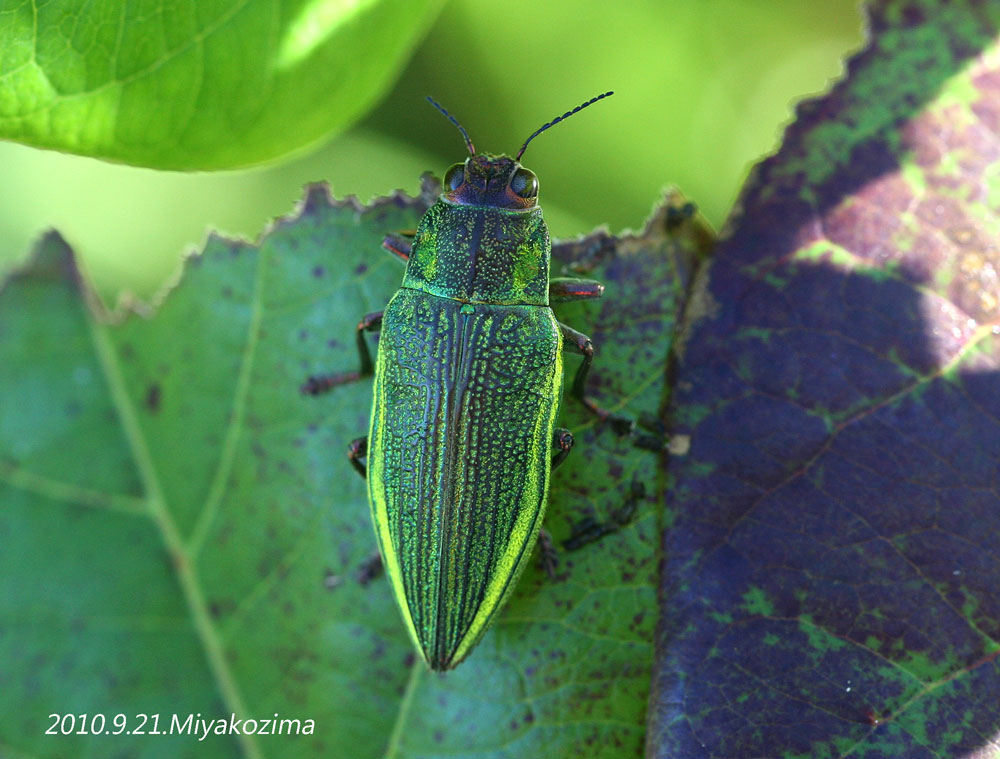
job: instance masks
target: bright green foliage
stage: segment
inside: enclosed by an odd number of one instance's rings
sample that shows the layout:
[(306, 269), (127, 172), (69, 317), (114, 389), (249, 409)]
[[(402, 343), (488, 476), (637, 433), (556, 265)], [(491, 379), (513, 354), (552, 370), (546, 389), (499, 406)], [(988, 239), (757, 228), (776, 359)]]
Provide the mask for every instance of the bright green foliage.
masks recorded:
[[(0, 289), (0, 612), (0, 743), (7, 754), (63, 758), (121, 754), (144, 757), (368, 757), (453, 754), (481, 757), (559, 753), (606, 757), (640, 753), (652, 655), (661, 482), (656, 454), (637, 450), (567, 402), (563, 419), (577, 433), (577, 448), (553, 478), (548, 524), (558, 542), (586, 512), (601, 520), (627, 501), (633, 479), (647, 488), (629, 527), (580, 552), (564, 553), (554, 582), (531, 562), (505, 611), (461, 668), (439, 678), (416, 658), (385, 578), (361, 585), (356, 574), (376, 545), (362, 482), (346, 463), (345, 445), (367, 429), (371, 383), (348, 384), (319, 399), (299, 390), (308, 375), (356, 367), (353, 331), (360, 315), (382, 308), (402, 280), (401, 266), (378, 248), (384, 232), (413, 228), (429, 201), (391, 197), (369, 208), (329, 203), (322, 189), (312, 189), (299, 216), (281, 221), (256, 245), (212, 238), (150, 318), (133, 313), (113, 323), (95, 312), (66, 245), (56, 236), (45, 238), (32, 263)], [(599, 401), (635, 416), (656, 412), (665, 395), (664, 365), (699, 237), (666, 233), (662, 215), (643, 237), (583, 239), (571, 254), (582, 274), (606, 281), (608, 298), (559, 309), (560, 319), (592, 334), (602, 361), (592, 386)], [(315, 719), (315, 735), (222, 737), (44, 736), (46, 714), (51, 712), (164, 714)]]
[(308, 146), (355, 121), (384, 92), (442, 3), (438, 0), (363, 0), (336, 3), (325, 0), (214, 0), (207, 2), (156, 0), (117, 0), (99, 3), (71, 0), (44, 3), (0, 0), (0, 138), (154, 168), (175, 169), (223, 169), (260, 163)]

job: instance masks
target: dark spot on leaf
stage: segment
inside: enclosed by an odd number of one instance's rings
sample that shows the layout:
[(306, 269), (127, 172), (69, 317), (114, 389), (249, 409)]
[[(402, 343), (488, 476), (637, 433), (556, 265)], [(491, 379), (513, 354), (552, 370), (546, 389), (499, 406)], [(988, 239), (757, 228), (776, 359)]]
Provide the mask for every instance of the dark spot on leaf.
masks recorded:
[(905, 4), (902, 9), (902, 16), (903, 26), (917, 26), (925, 22), (925, 16), (922, 8), (915, 4)]
[(79, 416), (82, 408), (78, 400), (71, 400), (65, 404), (64, 409), (66, 416), (71, 417)]
[(356, 268), (355, 266), (354, 273), (357, 275), (361, 275), (365, 273), (368, 269), (368, 265), (365, 263), (360, 263)]
[(145, 398), (145, 406), (151, 413), (155, 414), (159, 412), (161, 406), (162, 394), (161, 386), (157, 383), (153, 383), (148, 386)]
[(233, 296), (233, 288), (227, 285), (222, 287), (221, 292), (222, 297), (228, 299)]
[(305, 341), (309, 338), (309, 334), (308, 330), (303, 329), (299, 331), (298, 336), (301, 341)]
[(317, 265), (312, 270), (312, 276), (316, 278), (322, 278), (325, 274), (325, 267)]
[(415, 654), (411, 651), (404, 656), (404, 666), (408, 668), (412, 667), (415, 662)]
[(433, 734), (433, 738), (434, 742), (438, 743), (442, 743), (444, 739), (443, 731), (439, 730), (435, 730)]

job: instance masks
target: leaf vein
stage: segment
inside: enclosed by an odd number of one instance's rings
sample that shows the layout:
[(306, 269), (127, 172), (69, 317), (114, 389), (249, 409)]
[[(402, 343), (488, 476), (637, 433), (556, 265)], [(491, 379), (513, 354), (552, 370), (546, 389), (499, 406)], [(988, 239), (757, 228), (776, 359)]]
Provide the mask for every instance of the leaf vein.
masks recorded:
[(239, 439), (242, 432), (256, 349), (259, 339), (262, 307), (261, 303), (263, 289), (265, 249), (261, 248), (258, 253), (257, 268), (251, 315), (247, 329), (247, 333), (229, 417), (229, 424), (224, 438), (223, 447), (205, 502), (198, 517), (187, 547), (190, 557), (195, 561), (202, 549), (210, 528), (216, 517), (232, 468)]
[[(126, 437), (132, 457), (146, 491), (150, 513), (159, 529), (168, 556), (174, 568), (186, 603), (222, 700), (233, 713), (245, 719), (248, 715), (241, 693), (230, 669), (222, 645), (212, 621), (192, 561), (185, 548), (178, 528), (168, 507), (154, 462), (138, 418), (137, 410), (129, 397), (120, 363), (106, 325), (100, 323), (91, 315), (86, 319), (93, 344), (107, 381), (110, 395)], [(263, 755), (256, 737), (240, 733), (237, 739), (247, 759), (262, 759)]]

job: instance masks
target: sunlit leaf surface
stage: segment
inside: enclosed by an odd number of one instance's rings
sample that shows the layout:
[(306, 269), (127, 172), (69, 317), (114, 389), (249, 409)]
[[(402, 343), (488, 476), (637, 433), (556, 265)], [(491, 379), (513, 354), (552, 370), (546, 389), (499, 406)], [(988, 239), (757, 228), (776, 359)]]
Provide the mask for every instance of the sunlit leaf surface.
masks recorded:
[(181, 2), (135, 0), (35, 2), (0, 0), (0, 138), (157, 169), (222, 169), (256, 164), (302, 149), (349, 125), (366, 111), (386, 89), (442, 3), (438, 0), (221, 0)]

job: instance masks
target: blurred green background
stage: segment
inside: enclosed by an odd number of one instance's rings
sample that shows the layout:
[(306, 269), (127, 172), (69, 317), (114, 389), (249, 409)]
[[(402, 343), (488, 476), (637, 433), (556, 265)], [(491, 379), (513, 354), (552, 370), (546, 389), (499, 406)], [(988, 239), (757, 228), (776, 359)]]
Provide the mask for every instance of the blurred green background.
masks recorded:
[(54, 226), (76, 247), (100, 292), (108, 301), (124, 289), (148, 298), (176, 269), (181, 255), (199, 246), (210, 228), (254, 238), (271, 218), (290, 212), (305, 182), (327, 180), (336, 195), (355, 194), (364, 200), (400, 188), (415, 192), (421, 171), (441, 172), (465, 154), (460, 134), (423, 100), (431, 93), (461, 120), (480, 150), (512, 153), (542, 123), (600, 92), (613, 88), (617, 94), (535, 140), (523, 162), (540, 176), (542, 206), (555, 236), (573, 236), (605, 223), (613, 230), (640, 227), (664, 186), (677, 185), (716, 227), (722, 223), (752, 162), (776, 147), (797, 99), (823, 91), (842, 70), (842, 60), (863, 43), (862, 17), (855, 0), (671, 0), (635, 0), (610, 6), (591, 0), (507, 1), (450, 0), (383, 103), (350, 130), (316, 150), (267, 167), (235, 172), (182, 174), (139, 169), (0, 142), (0, 268), (23, 258), (41, 231)]

